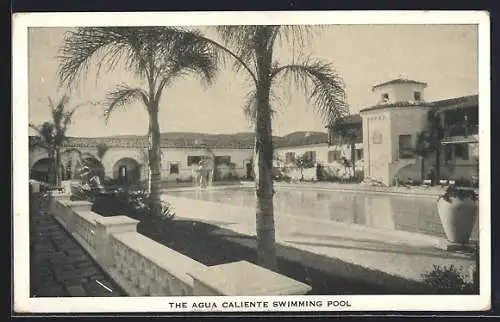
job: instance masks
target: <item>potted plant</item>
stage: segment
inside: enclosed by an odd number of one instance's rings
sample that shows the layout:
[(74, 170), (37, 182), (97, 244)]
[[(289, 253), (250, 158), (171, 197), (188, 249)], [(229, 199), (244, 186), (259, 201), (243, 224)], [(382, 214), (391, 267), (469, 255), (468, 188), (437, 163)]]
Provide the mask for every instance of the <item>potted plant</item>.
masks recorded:
[(447, 239), (451, 242), (457, 244), (468, 244), (476, 219), (476, 202), (478, 199), (478, 195), (473, 189), (461, 188), (454, 186), (449, 186), (444, 193), (438, 199), (437, 208)]

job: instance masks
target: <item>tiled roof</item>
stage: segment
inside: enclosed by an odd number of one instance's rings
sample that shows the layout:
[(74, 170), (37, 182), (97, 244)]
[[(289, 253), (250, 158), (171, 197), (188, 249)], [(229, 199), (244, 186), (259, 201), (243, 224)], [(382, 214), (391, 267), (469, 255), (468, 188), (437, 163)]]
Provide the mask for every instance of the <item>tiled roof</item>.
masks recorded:
[(478, 106), (478, 95), (468, 95), (470, 96), (465, 96), (454, 98), (436, 101), (426, 102), (399, 102), (384, 104), (379, 104), (369, 107), (362, 109), (361, 112), (387, 108), (392, 107), (406, 107), (410, 106), (429, 107), (437, 108), (441, 111), (452, 109), (465, 108), (473, 107)]
[(418, 84), (426, 86), (428, 84), (426, 83), (408, 79), (404, 79), (400, 78), (398, 79), (396, 79), (381, 83), (376, 85), (372, 87), (372, 90), (379, 87), (392, 84)]
[(431, 102), (432, 106), (437, 108), (440, 110), (444, 110), (462, 108), (477, 107), (478, 105), (478, 95), (467, 95), (469, 96), (465, 96), (454, 98), (442, 100)]
[(289, 147), (306, 145), (319, 144), (326, 144), (328, 141), (328, 134), (321, 132), (295, 132), (274, 141), (274, 145), (278, 148), (283, 147)]
[(360, 115), (358, 114), (352, 114), (354, 115), (350, 115), (346, 116), (343, 120), (343, 123), (348, 124), (353, 124), (362, 123), (362, 119)]
[[(161, 147), (166, 148), (191, 148), (200, 145), (201, 141), (205, 145), (211, 148), (247, 149), (253, 148), (254, 144), (253, 138), (246, 138), (236, 139), (230, 135), (224, 136), (215, 135), (213, 138), (206, 138), (206, 136), (202, 139), (175, 137), (177, 138), (161, 138)], [(84, 148), (95, 148), (100, 143), (105, 143), (108, 147), (123, 148), (148, 148), (148, 139), (145, 137), (136, 137), (130, 136), (128, 137), (103, 137), (99, 138), (79, 137), (69, 137), (64, 144), (65, 147)], [(36, 142), (37, 138), (36, 136), (29, 136), (30, 145)]]
[(365, 108), (360, 110), (360, 112), (364, 112), (374, 110), (383, 109), (393, 107), (397, 108), (398, 107), (407, 107), (411, 106), (426, 107), (431, 107), (433, 106), (431, 102), (395, 102), (393, 103), (379, 104)]

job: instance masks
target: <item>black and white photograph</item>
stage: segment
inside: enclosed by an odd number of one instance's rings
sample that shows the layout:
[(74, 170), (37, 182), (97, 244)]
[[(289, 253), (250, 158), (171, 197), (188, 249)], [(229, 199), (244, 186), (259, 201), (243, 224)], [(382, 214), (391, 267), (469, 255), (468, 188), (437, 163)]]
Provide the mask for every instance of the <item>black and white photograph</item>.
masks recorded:
[(13, 16), (14, 288), (14, 307), (21, 312), (231, 312), (243, 311), (482, 310), (491, 306), (490, 236), (489, 17), (484, 12), (402, 12), (398, 14), (382, 12), (356, 12), (56, 13), (21, 14)]

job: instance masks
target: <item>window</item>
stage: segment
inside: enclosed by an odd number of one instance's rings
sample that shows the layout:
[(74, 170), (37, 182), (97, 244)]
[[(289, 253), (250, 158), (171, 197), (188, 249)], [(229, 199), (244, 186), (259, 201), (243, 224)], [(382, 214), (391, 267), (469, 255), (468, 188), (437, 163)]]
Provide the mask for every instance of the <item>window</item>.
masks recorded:
[(198, 164), (201, 160), (201, 156), (187, 156), (187, 165), (190, 166), (194, 164)]
[(227, 164), (231, 163), (231, 157), (229, 156), (215, 156), (215, 163), (216, 165)]
[(309, 162), (313, 163), (316, 162), (316, 152), (314, 151), (308, 151), (304, 153), (304, 159), (308, 161)]
[(178, 163), (170, 163), (170, 174), (179, 174), (179, 167)]
[(457, 144), (455, 147), (455, 156), (456, 158), (460, 158), (463, 160), (468, 160), (469, 158), (469, 153), (468, 144)]
[(356, 159), (358, 160), (362, 160), (363, 158), (363, 149), (356, 149)]
[(295, 161), (295, 153), (293, 152), (287, 152), (285, 155), (285, 160), (287, 164), (292, 163)]
[(332, 150), (333, 151), (328, 151), (328, 163), (332, 163), (332, 162), (340, 160), (341, 156), (341, 155), (340, 151)]
[(372, 143), (375, 144), (381, 144), (382, 142), (382, 133), (379, 131), (373, 131), (371, 135), (372, 135)]
[(421, 92), (417, 91), (415, 92), (414, 93), (414, 100), (416, 101), (420, 101), (421, 99)]
[(381, 101), (384, 102), (388, 102), (389, 100), (389, 94), (387, 93), (383, 93), (381, 97)]
[(399, 158), (412, 158), (413, 156), (412, 141), (411, 143), (412, 136), (410, 135), (400, 135), (399, 138)]

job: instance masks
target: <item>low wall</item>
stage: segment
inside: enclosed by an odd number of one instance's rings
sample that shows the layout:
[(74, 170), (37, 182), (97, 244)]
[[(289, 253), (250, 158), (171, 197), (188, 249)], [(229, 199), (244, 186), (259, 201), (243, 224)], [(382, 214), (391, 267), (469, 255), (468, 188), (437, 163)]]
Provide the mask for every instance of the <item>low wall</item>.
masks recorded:
[[(130, 296), (179, 296), (202, 295), (278, 295), (305, 294), (312, 290), (310, 286), (245, 261), (227, 265), (207, 266), (152, 240), (137, 232), (138, 221), (126, 216), (117, 216), (105, 217), (91, 211), (92, 203), (84, 201), (70, 201), (70, 194), (53, 192), (51, 196), (50, 211), (56, 219), (119, 286)], [(236, 267), (253, 276), (252, 283), (237, 274), (229, 274)]]

